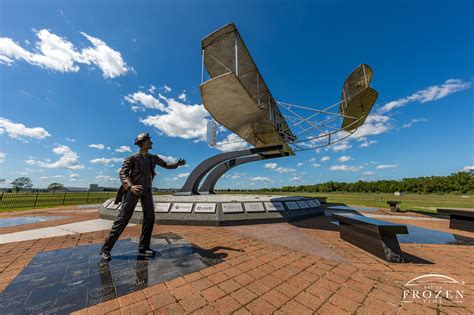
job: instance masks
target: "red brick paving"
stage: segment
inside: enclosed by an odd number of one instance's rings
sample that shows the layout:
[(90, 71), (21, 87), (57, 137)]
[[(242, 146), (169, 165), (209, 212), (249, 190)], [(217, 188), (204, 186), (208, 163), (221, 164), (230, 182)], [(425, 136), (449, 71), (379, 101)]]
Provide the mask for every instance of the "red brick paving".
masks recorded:
[[(435, 314), (438, 306), (421, 303), (402, 303), (403, 285), (412, 278), (428, 273), (440, 273), (465, 282), (465, 303), (459, 304), (447, 301), (439, 307), (440, 313), (459, 314), (474, 314), (474, 252), (471, 246), (401, 244), (402, 250), (430, 263), (390, 264), (340, 239), (337, 226), (330, 224), (328, 218), (320, 217), (293, 223), (292, 225), (346, 261), (340, 262), (275, 244), (271, 244), (257, 238), (238, 233), (234, 229), (213, 227), (169, 226), (156, 225), (154, 233), (173, 232), (205, 249), (223, 247), (215, 252), (226, 255), (224, 262), (197, 272), (78, 311), (77, 314), (143, 314), (147, 313), (164, 314), (377, 314)], [(101, 243), (109, 231), (94, 232), (0, 245), (0, 291), (4, 289), (30, 261), (39, 252), (93, 243)], [(394, 222), (402, 222), (474, 237), (474, 233), (450, 230), (448, 220), (438, 221), (423, 221), (393, 219)], [(54, 215), (66, 215), (70, 221), (61, 224), (97, 218), (97, 213), (78, 213), (54, 211)], [(140, 226), (126, 228), (122, 238), (140, 235)], [(35, 210), (27, 214), (53, 215), (51, 210)], [(47, 225), (30, 225), (34, 228), (56, 225), (60, 221), (49, 221)], [(406, 216), (421, 217), (414, 214), (401, 214)]]

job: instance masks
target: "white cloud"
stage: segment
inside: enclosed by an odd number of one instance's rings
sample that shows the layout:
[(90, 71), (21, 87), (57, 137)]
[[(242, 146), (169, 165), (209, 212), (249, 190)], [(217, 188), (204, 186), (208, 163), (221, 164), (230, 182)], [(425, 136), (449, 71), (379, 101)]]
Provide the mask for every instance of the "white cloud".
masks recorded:
[(290, 178), (290, 181), (297, 182), (303, 180), (299, 177), (295, 177), (297, 176)]
[(122, 58), (120, 52), (114, 50), (109, 47), (105, 42), (100, 39), (91, 36), (83, 32), (80, 33), (89, 40), (95, 47), (93, 48), (86, 48), (82, 50), (82, 58), (84, 58), (84, 62), (88, 64), (92, 63), (98, 66), (102, 70), (104, 78), (113, 78), (125, 74), (128, 70), (127, 66)]
[(91, 163), (96, 164), (102, 164), (107, 166), (114, 163), (122, 163), (124, 160), (124, 158), (98, 158), (90, 160)]
[(160, 158), (169, 163), (176, 163), (178, 160), (178, 158), (171, 156), (158, 155)]
[(254, 181), (268, 182), (272, 181), (267, 177), (257, 176), (258, 177), (253, 177), (249, 178), (249, 180)]
[(404, 128), (408, 128), (412, 126), (413, 124), (421, 122), (425, 122), (429, 121), (428, 119), (424, 118), (419, 118), (415, 119), (411, 119), (408, 123), (406, 123), (401, 127)]
[(276, 171), (277, 172), (281, 174), (292, 173), (296, 172), (296, 170), (292, 168), (281, 167), (281, 166), (277, 168)]
[(0, 134), (7, 133), (10, 138), (17, 139), (23, 139), (23, 137), (35, 138), (40, 140), (45, 138), (51, 136), (44, 128), (40, 127), (29, 128), (22, 124), (13, 122), (6, 118), (0, 117)]
[(172, 89), (168, 86), (165, 84), (164, 86), (160, 87), (160, 90), (165, 91), (163, 92), (168, 93), (172, 91)]
[(187, 177), (191, 174), (189, 172), (187, 173), (181, 173), (177, 175), (178, 178), (182, 178)]
[(346, 162), (351, 160), (353, 159), (349, 156), (342, 156), (338, 158), (338, 161), (341, 162)]
[(300, 167), (304, 165), (304, 163), (300, 162), (296, 164), (298, 165), (296, 166)]
[(119, 148), (115, 149), (115, 151), (120, 153), (127, 152), (132, 152), (131, 148), (128, 146), (120, 146)]
[(330, 167), (329, 166), (329, 170), (334, 171), (344, 171), (357, 172), (362, 168), (360, 167), (344, 165), (334, 165)]
[(249, 144), (234, 133), (230, 133), (223, 141), (216, 142), (215, 148), (223, 152), (228, 152), (241, 150), (249, 148)]
[(385, 165), (380, 165), (376, 166), (376, 169), (388, 169), (395, 168), (399, 165), (395, 164), (383, 164)]
[(321, 158), (321, 162), (329, 161), (330, 159), (330, 157), (329, 156), (325, 156)]
[(85, 166), (79, 163), (79, 157), (76, 152), (73, 152), (68, 146), (64, 145), (58, 145), (52, 150), (55, 154), (62, 155), (57, 162), (47, 162), (50, 160), (39, 161), (32, 159), (27, 160), (26, 163), (29, 165), (37, 165), (44, 168), (54, 169), (55, 168), (63, 168), (72, 170), (83, 169)]
[(76, 178), (80, 177), (80, 175), (76, 173), (72, 173), (67, 177), (72, 178)]
[(102, 182), (112, 181), (116, 181), (120, 180), (116, 177), (114, 177), (107, 175), (97, 175), (99, 176), (95, 176), (95, 179)]
[(76, 142), (76, 139), (71, 138), (67, 138), (66, 136), (65, 140), (69, 142)]
[(25, 170), (31, 173), (41, 173), (45, 171), (42, 169), (37, 169), (25, 168)]
[(150, 88), (147, 90), (151, 93), (154, 94), (156, 90), (156, 87), (154, 85), (150, 85)]
[(353, 146), (346, 141), (342, 141), (340, 142), (335, 144), (329, 147), (335, 152), (343, 152), (351, 148)]
[(277, 163), (266, 163), (265, 165), (264, 163), (264, 168), (271, 169), (275, 169), (279, 166), (278, 165)]
[(322, 166), (321, 165), (317, 163), (312, 163), (311, 166), (315, 168)]
[(374, 172), (370, 171), (365, 171), (367, 172), (363, 172), (363, 175), (367, 176), (371, 176), (375, 174)]
[(101, 150), (105, 148), (106, 147), (102, 144), (90, 144), (89, 147), (99, 149)]
[(357, 129), (353, 136), (356, 138), (362, 138), (371, 135), (376, 135), (384, 133), (390, 130), (392, 126), (390, 122), (390, 117), (382, 115), (377, 115), (369, 115), (363, 125)]
[(15, 61), (5, 56), (1, 55), (0, 56), (0, 64), (10, 65)]
[(194, 139), (200, 141), (206, 140), (207, 122), (209, 114), (205, 109), (203, 105), (187, 105), (179, 102), (171, 98), (167, 98), (161, 95), (160, 98), (164, 100), (167, 106), (162, 110), (166, 113), (152, 116), (139, 120), (145, 125), (154, 127), (164, 134), (171, 137), (177, 137), (187, 139)]
[(363, 142), (358, 146), (361, 148), (369, 147), (370, 145), (375, 144), (378, 142), (375, 140), (368, 140)]
[(0, 152), (0, 163), (3, 163), (5, 160), (6, 154), (2, 152)]
[(179, 99), (185, 102), (187, 99), (186, 91), (184, 89), (181, 94), (178, 95), (178, 99)]
[[(143, 107), (153, 109), (157, 109), (161, 111), (165, 111), (165, 105), (162, 103), (156, 98), (153, 95), (147, 94), (144, 92), (140, 91), (126, 96), (123, 98), (130, 103), (142, 105)], [(135, 109), (139, 109), (141, 107), (135, 106), (131, 106), (137, 108)]]
[(407, 97), (392, 101), (386, 104), (377, 111), (380, 113), (385, 113), (390, 111), (396, 108), (402, 107), (411, 102), (417, 101), (421, 103), (424, 103), (441, 99), (453, 93), (464, 90), (470, 87), (472, 83), (457, 79), (450, 79), (441, 85), (435, 85), (418, 91), (411, 95)]
[(474, 166), (466, 166), (461, 170), (464, 172), (469, 172), (474, 171)]
[(120, 53), (112, 49), (102, 40), (89, 35), (83, 32), (80, 33), (92, 43), (93, 47), (88, 47), (78, 51), (72, 43), (61, 37), (52, 33), (45, 28), (36, 32), (36, 35), (39, 39), (36, 44), (36, 48), (33, 52), (25, 50), (20, 45), (9, 38), (0, 38), (0, 54), (4, 63), (12, 63), (16, 60), (23, 60), (33, 65), (52, 70), (62, 72), (78, 72), (80, 69), (79, 64), (95, 65), (102, 70), (103, 78), (112, 78), (123, 75), (129, 70)]
[(235, 172), (231, 175), (225, 175), (223, 176), (229, 178), (234, 179), (239, 179), (243, 176), (247, 174), (245, 173), (241, 173)]
[(267, 163), (263, 165), (265, 166), (264, 167), (271, 170), (281, 174), (284, 174), (296, 172), (296, 170), (292, 168), (288, 168), (279, 166), (278, 165), (277, 163)]

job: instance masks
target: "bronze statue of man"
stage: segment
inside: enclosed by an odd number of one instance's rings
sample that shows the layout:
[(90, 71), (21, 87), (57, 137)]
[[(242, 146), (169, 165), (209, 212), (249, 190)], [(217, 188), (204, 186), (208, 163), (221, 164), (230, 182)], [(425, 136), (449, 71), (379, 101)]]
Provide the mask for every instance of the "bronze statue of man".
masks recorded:
[(153, 229), (155, 217), (152, 189), (152, 184), (155, 174), (155, 166), (158, 165), (164, 168), (173, 169), (186, 164), (186, 161), (182, 159), (175, 163), (168, 163), (156, 155), (148, 153), (153, 144), (148, 133), (141, 133), (136, 138), (134, 143), (140, 147), (139, 152), (125, 159), (124, 163), (120, 170), (120, 179), (122, 184), (117, 194), (115, 203), (123, 202), (118, 216), (113, 225), (109, 235), (106, 239), (100, 253), (102, 260), (111, 260), (110, 253), (114, 245), (126, 227), (132, 215), (138, 200), (142, 201), (143, 217), (142, 232), (140, 238), (138, 252), (141, 256), (152, 257), (156, 254), (150, 247), (150, 241)]

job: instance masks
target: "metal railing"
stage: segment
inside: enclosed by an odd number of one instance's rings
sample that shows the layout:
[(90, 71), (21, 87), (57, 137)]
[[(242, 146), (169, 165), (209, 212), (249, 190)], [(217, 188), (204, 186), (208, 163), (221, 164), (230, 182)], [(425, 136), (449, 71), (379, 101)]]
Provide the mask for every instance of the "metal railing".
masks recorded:
[(107, 199), (115, 197), (116, 192), (32, 192), (21, 192), (17, 193), (9, 192), (2, 192), (0, 195), (0, 209), (31, 208), (50, 206), (65, 205), (92, 204), (102, 203)]

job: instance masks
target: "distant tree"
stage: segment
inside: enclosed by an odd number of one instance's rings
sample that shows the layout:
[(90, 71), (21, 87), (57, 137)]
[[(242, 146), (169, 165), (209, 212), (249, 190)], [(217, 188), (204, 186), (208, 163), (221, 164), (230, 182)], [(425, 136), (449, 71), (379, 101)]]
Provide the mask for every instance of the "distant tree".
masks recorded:
[(13, 189), (18, 193), (21, 189), (31, 189), (33, 186), (31, 179), (27, 177), (22, 177), (15, 179), (11, 184)]
[(64, 185), (60, 183), (51, 183), (47, 188), (48, 191), (53, 191), (53, 193), (56, 191), (64, 188)]

